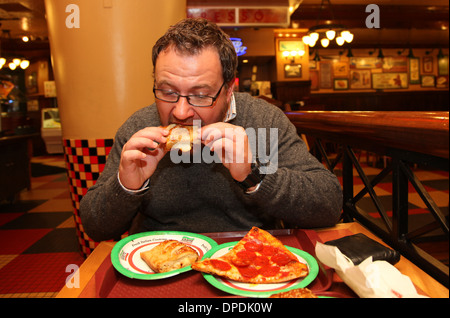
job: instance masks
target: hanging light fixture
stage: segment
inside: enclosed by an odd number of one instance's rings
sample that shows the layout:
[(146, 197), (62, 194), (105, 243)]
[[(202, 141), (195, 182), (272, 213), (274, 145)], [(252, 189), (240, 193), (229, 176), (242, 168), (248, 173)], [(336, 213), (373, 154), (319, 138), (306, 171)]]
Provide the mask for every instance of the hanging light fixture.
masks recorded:
[(30, 61), (25, 59), (17, 58), (9, 58), (1, 57), (0, 60), (0, 69), (2, 69), (5, 65), (9, 67), (12, 70), (18, 69), (16, 68), (19, 67), (22, 69), (25, 69), (29, 67), (30, 63)]
[[(354, 35), (349, 31), (347, 27), (341, 24), (332, 23), (333, 19), (334, 19), (331, 5), (330, 0), (322, 0), (321, 6), (317, 20), (317, 24), (309, 29), (307, 34), (302, 39), (303, 43), (312, 47), (316, 46), (317, 41), (321, 43), (322, 47), (328, 47), (331, 41), (335, 40), (338, 46), (343, 46), (346, 42), (349, 43), (353, 42)], [(327, 2), (331, 14), (331, 18), (330, 23), (324, 24), (318, 24), (322, 10), (325, 8), (325, 2)]]
[(30, 63), (28, 60), (22, 60), (19, 65), (21, 65), (19, 66), (23, 69), (29, 68), (27, 67), (31, 64)]
[(340, 36), (336, 38), (336, 43), (340, 46), (341, 46), (345, 43), (345, 39), (341, 36)]
[(334, 39), (336, 34), (336, 31), (331, 29), (325, 32), (326, 36), (330, 41)]
[(331, 41), (327, 38), (323, 38), (322, 37), (321, 42), (322, 47), (327, 48), (330, 42)]

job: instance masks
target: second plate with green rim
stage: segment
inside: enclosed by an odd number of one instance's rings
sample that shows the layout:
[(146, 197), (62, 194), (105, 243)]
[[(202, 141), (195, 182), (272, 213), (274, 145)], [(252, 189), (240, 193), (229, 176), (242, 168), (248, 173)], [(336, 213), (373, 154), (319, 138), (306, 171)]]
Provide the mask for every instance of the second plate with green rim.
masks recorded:
[[(307, 264), (310, 273), (305, 277), (296, 279), (286, 282), (281, 283), (259, 284), (242, 283), (231, 280), (210, 274), (202, 273), (205, 279), (213, 286), (223, 291), (234, 295), (248, 297), (268, 297), (273, 294), (299, 288), (303, 288), (309, 285), (317, 276), (319, 272), (319, 267), (316, 259), (307, 252), (288, 246), (286, 246), (290, 251), (296, 255), (300, 262)], [(239, 242), (230, 242), (219, 245), (213, 248), (206, 253), (203, 258), (216, 258), (225, 254)]]

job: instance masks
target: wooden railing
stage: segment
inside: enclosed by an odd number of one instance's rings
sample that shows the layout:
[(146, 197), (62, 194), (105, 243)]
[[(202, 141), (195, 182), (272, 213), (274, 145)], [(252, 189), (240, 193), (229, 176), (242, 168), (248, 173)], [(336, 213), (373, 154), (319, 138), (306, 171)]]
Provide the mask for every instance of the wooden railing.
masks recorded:
[[(343, 213), (343, 221), (357, 220), (444, 285), (449, 287), (449, 268), (426, 253), (414, 244), (424, 236), (437, 229), (443, 238), (449, 240), (449, 223), (448, 218), (433, 200), (419, 179), (415, 176), (413, 166), (417, 164), (445, 171), (449, 170), (449, 112), (356, 112), (334, 111), (301, 111), (285, 113), (300, 133), (315, 141), (310, 150), (323, 161), (332, 172), (338, 163), (342, 161), (342, 176), (344, 200)], [(413, 230), (409, 230), (408, 195), (408, 184), (411, 183), (427, 207), (434, 220)], [(370, 181), (360, 164), (357, 153), (361, 150), (368, 151), (388, 159), (380, 173)], [(376, 192), (375, 186), (391, 173), (392, 175), (392, 207), (385, 207)], [(369, 195), (381, 218), (370, 217), (365, 211), (358, 207), (358, 203), (365, 195)], [(354, 167), (365, 186), (355, 196), (353, 184), (353, 172)], [(325, 149), (324, 142), (332, 143), (337, 150), (330, 157), (330, 152)], [(392, 210), (392, 217), (387, 212)]]

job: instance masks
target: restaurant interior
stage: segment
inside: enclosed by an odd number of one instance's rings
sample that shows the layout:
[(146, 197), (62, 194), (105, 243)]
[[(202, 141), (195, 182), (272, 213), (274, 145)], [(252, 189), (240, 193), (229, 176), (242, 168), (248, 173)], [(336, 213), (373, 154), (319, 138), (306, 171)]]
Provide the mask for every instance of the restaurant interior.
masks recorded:
[[(204, 17), (217, 23), (232, 38), (239, 60), (235, 89), (266, 100), (284, 111), (310, 149), (339, 179), (344, 189), (343, 224), (352, 221), (362, 225), (383, 243), (397, 250), (424, 274), (414, 284), (426, 296), (448, 298), (449, 238), (448, 233), (449, 181), (448, 169), (449, 149), (449, 2), (444, 0), (379, 0), (375, 1), (355, 0), (172, 0), (168, 1), (106, 0), (0, 0), (0, 100), (1, 110), (0, 133), (0, 298), (36, 298), (73, 297), (67, 291), (68, 264), (80, 267), (99, 245), (85, 234), (78, 213), (80, 200), (102, 171), (118, 126), (133, 112), (153, 103), (150, 51), (154, 42), (168, 26), (185, 17)], [(100, 296), (94, 291), (83, 290), (85, 296)], [(94, 282), (86, 280), (84, 284), (89, 287)]]

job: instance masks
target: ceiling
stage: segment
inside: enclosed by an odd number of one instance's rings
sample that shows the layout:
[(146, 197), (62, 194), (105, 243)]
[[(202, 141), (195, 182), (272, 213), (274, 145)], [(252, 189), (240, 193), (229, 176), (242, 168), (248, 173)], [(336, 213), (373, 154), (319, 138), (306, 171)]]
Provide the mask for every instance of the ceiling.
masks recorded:
[(320, 18), (319, 22), (323, 22), (330, 20), (344, 24), (351, 28), (366, 28), (365, 23), (366, 18), (370, 13), (365, 12), (367, 4), (376, 3), (380, 10), (380, 22), (382, 28), (394, 29), (398, 28), (405, 29), (440, 29), (444, 26), (448, 29), (449, 13), (448, 9), (449, 5), (449, 1), (439, 0), (418, 1), (410, 0), (379, 0), (375, 1), (347, 0), (333, 1), (330, 7), (330, 1), (323, 1), (323, 6), (321, 6), (322, 0), (304, 0), (296, 11), (291, 16), (291, 20), (300, 24), (301, 27), (310, 26), (317, 23), (317, 19)]
[[(436, 46), (448, 47), (449, 37), (449, 0), (379, 0), (375, 1), (353, 0), (334, 0), (329, 6), (329, 1), (323, 1), (322, 7), (322, 0), (303, 0), (298, 8), (291, 16), (291, 26), (307, 29), (314, 25), (330, 22), (342, 24), (348, 27), (355, 35), (355, 40), (351, 47), (371, 47), (375, 46), (392, 47), (432, 47)], [(365, 21), (371, 12), (366, 12), (366, 6), (371, 3), (376, 3), (380, 11), (380, 29), (367, 29)]]
[[(0, 8), (1, 50), (2, 54), (11, 54), (26, 55), (27, 58), (31, 59), (34, 57), (49, 56), (49, 51), (48, 36), (44, 0), (0, 0)], [(21, 39), (24, 35), (30, 36), (30, 42), (24, 43)]]
[[(301, 28), (308, 28), (317, 23), (321, 24), (327, 20), (333, 18), (333, 22), (347, 25), (355, 35), (353, 46), (367, 47), (376, 45), (391, 46), (406, 46), (429, 47), (439, 46), (448, 47), (449, 36), (448, 32), (449, 22), (449, 4), (448, 0), (352, 0), (333, 0), (331, 13), (327, 4), (321, 11), (322, 0), (295, 0), (301, 3), (291, 17), (291, 26)], [(0, 7), (1, 51), (15, 53), (19, 52), (30, 58), (49, 55), (48, 39), (44, 0), (0, 0)], [(364, 22), (368, 14), (364, 10), (369, 3), (376, 3), (380, 9), (381, 29), (367, 29)], [(228, 5), (235, 4), (236, 0), (197, 0), (197, 2)], [(238, 5), (255, 5), (255, 0), (240, 0)], [(31, 36), (31, 41), (25, 43), (20, 40), (23, 35)], [(257, 2), (267, 4), (270, 0), (258, 0)], [(271, 3), (279, 3), (283, 0), (272, 0)]]
[(44, 0), (0, 0), (0, 21), (2, 30), (10, 30), (11, 37), (20, 37), (23, 35), (32, 35), (36, 37), (41, 37), (45, 38), (47, 35), (47, 25), (45, 17), (45, 9)]

